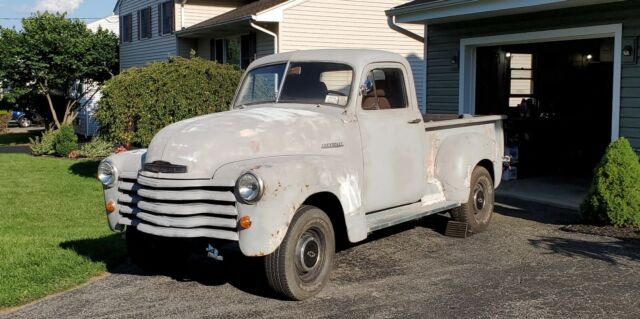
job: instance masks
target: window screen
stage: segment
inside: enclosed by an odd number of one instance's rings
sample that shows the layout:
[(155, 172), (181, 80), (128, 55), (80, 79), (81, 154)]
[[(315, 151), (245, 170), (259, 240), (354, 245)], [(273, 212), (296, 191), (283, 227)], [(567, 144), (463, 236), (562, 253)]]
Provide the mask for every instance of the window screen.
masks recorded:
[(362, 102), (362, 108), (365, 110), (378, 110), (407, 108), (407, 99), (405, 86), (405, 82), (402, 69), (396, 68), (381, 68), (370, 71), (366, 79), (370, 83), (369, 90), (363, 97)]

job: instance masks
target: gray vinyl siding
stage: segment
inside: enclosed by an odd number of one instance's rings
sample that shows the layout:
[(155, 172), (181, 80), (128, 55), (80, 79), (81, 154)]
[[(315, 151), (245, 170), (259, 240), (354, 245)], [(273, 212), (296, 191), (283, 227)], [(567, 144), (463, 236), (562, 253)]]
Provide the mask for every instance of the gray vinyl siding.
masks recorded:
[[(417, 91), (419, 105), (423, 110), (424, 104), (425, 71), (424, 60), (424, 44), (408, 37), (393, 30), (388, 26), (385, 10), (406, 3), (406, 0), (310, 0), (284, 10), (284, 20), (280, 25), (280, 52), (309, 49), (336, 48), (358, 48), (379, 49), (395, 52), (407, 58), (411, 64)], [(423, 36), (423, 28), (420, 24), (403, 26), (418, 34)]]
[[(428, 26), (427, 43), (427, 79), (426, 84), (427, 96), (426, 107), (428, 113), (458, 113), (459, 67), (451, 62), (452, 57), (459, 55), (460, 40), (464, 38), (568, 28), (623, 23), (623, 38), (640, 36), (640, 1), (631, 0), (619, 3), (598, 5), (528, 14), (446, 24), (434, 24)], [(640, 150), (640, 63), (628, 64), (622, 63), (620, 126), (620, 135), (629, 138), (635, 148)], [(637, 47), (633, 52), (640, 57)]]
[(256, 52), (257, 58), (259, 58), (274, 54), (274, 38), (270, 35), (263, 32), (258, 32), (256, 36)]
[[(143, 66), (154, 61), (165, 60), (177, 54), (176, 39), (175, 35), (171, 34), (163, 35), (158, 35), (158, 5), (166, 0), (148, 0), (144, 1), (134, 0), (125, 0), (121, 3), (119, 12), (120, 18), (130, 13), (132, 14), (132, 42), (124, 43), (120, 43), (120, 68), (124, 69), (136, 66)], [(138, 40), (138, 22), (137, 11), (150, 6), (151, 7), (152, 35), (151, 39), (142, 39)], [(179, 8), (176, 7), (176, 15), (179, 15)]]

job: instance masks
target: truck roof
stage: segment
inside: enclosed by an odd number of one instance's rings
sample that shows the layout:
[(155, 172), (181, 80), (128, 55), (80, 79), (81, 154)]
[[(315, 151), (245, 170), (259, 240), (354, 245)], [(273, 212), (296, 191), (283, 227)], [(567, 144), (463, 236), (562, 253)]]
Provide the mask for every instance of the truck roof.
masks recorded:
[(311, 62), (315, 61), (341, 63), (349, 64), (358, 70), (371, 63), (378, 62), (396, 62), (404, 64), (409, 69), (409, 64), (405, 58), (398, 54), (382, 50), (360, 49), (319, 49), (317, 50), (305, 50), (274, 54), (258, 59), (252, 63), (251, 68), (260, 65), (269, 64), (277, 62), (290, 61)]

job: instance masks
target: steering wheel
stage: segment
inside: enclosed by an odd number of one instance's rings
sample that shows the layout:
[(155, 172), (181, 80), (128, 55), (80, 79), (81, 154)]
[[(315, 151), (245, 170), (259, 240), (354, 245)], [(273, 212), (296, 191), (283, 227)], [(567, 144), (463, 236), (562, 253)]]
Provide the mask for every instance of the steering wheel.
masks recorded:
[(347, 95), (339, 91), (332, 90), (328, 90), (327, 93), (329, 94), (341, 96), (347, 96)]

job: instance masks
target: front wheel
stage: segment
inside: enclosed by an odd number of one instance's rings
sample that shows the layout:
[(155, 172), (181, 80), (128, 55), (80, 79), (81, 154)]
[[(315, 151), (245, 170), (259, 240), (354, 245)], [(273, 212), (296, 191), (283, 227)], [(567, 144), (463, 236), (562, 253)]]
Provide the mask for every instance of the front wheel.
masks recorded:
[(492, 177), (485, 167), (477, 166), (473, 171), (471, 176), (470, 193), (467, 203), (463, 204), (459, 207), (451, 211), (451, 216), (456, 221), (468, 223), (469, 230), (473, 233), (479, 233), (486, 230), (491, 220), (494, 207), (494, 186)]
[(27, 116), (24, 116), (20, 118), (18, 122), (19, 126), (23, 128), (26, 128), (31, 126), (32, 122)]
[(312, 206), (302, 206), (294, 216), (284, 240), (276, 251), (265, 258), (265, 265), (266, 275), (270, 286), (277, 292), (292, 300), (304, 300), (318, 293), (326, 284), (333, 266), (335, 251), (335, 238), (334, 231), (331, 221), (324, 211)]

